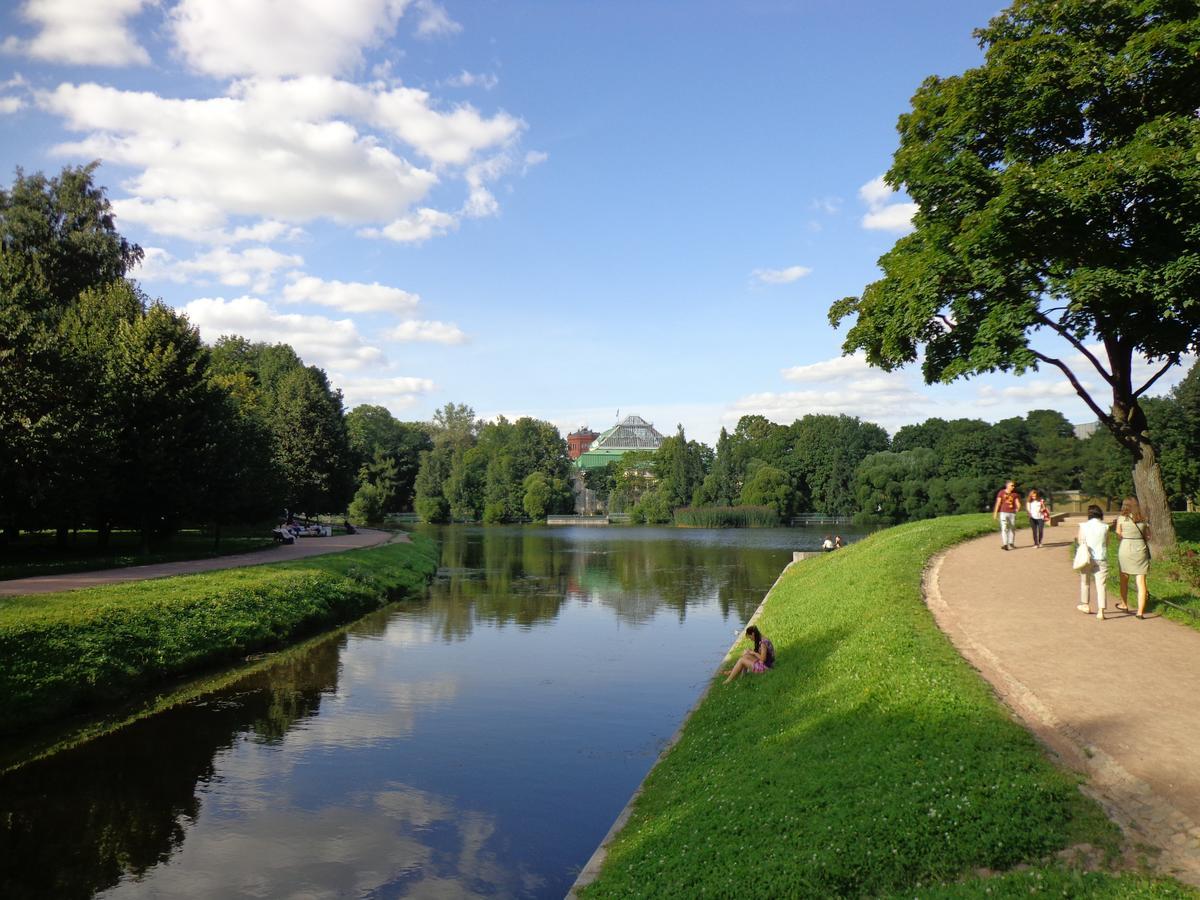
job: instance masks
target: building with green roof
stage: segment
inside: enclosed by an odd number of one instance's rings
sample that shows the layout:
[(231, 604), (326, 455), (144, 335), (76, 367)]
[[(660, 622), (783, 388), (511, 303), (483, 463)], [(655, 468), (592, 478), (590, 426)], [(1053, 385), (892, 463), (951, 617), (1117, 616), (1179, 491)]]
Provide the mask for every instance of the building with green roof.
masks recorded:
[(606, 466), (609, 462), (618, 460), (627, 453), (633, 451), (653, 451), (659, 449), (665, 437), (655, 429), (652, 424), (635, 415), (631, 415), (604, 432), (593, 442), (587, 451), (581, 454), (575, 462), (575, 468), (584, 472)]

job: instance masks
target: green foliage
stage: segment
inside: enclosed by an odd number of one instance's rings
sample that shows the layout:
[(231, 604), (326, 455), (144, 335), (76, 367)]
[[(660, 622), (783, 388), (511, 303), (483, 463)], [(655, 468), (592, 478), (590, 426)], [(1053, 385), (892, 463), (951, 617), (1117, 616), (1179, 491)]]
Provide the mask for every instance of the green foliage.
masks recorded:
[(359, 484), (364, 480), (363, 466), (378, 459), (381, 454), (391, 461), (390, 486), (384, 504), (387, 511), (404, 511), (412, 507), (421, 452), (433, 448), (429, 425), (398, 421), (383, 406), (361, 405), (346, 413), (346, 424), (351, 450), (358, 464)]
[[(886, 181), (906, 190), (918, 205), (913, 230), (879, 260), (885, 276), (829, 310), (832, 324), (853, 317), (843, 350), (863, 350), (871, 363), (889, 370), (922, 357), (926, 381), (946, 381), (997, 370), (1023, 373), (1044, 364), (1063, 371), (1106, 428), (1135, 456), (1139, 493), (1160, 545), (1175, 541), (1140, 395), (1154, 382), (1134, 380), (1135, 352), (1162, 366), (1174, 365), (1200, 338), (1200, 150), (1200, 20), (1194, 3), (1063, 3), (1056, 0), (1017, 0), (976, 34), (987, 55), (984, 64), (955, 77), (927, 77), (899, 122), (900, 143)], [(1097, 340), (1103, 344), (1099, 356), (1078, 374), (1071, 359)], [(1064, 339), (1057, 357), (1033, 336), (1044, 331)], [(1102, 382), (1111, 397), (1094, 398), (1083, 384), (1092, 377)]]
[(525, 478), (523, 483), (524, 493), (522, 504), (525, 515), (532, 520), (544, 520), (552, 502), (551, 484), (544, 472), (535, 471)]
[(0, 733), (7, 734), (87, 706), (127, 697), (142, 686), (286, 643), (322, 627), (357, 616), (393, 597), (418, 594), (437, 567), (437, 548), (427, 539), (416, 535), (413, 541), (299, 561), (86, 589), (67, 593), (0, 599)]
[(750, 885), (763, 896), (924, 896), (927, 886), (956, 880), (980, 867), (1000, 869), (1033, 862), (1080, 841), (1113, 847), (1119, 836), (1097, 807), (1079, 794), (1074, 777), (1055, 768), (937, 628), (922, 600), (921, 579), (927, 559), (948, 546), (992, 529), (991, 516), (977, 515), (903, 525), (791, 568), (768, 598), (758, 625), (775, 644), (778, 660), (772, 673), (713, 687), (691, 716), (679, 741), (649, 775), (628, 822), (613, 842), (599, 879), (581, 894), (587, 898), (640, 896), (650, 893), (681, 897), (724, 896)]
[(689, 527), (710, 528), (745, 527), (778, 527), (781, 523), (779, 515), (775, 509), (765, 506), (710, 506), (706, 507), (685, 507), (674, 510), (674, 524)]
[(371, 525), (382, 523), (387, 514), (386, 503), (390, 492), (387, 487), (367, 480), (360, 485), (350, 505), (348, 512), (349, 518), (355, 522), (365, 523)]
[(770, 508), (781, 520), (788, 521), (792, 515), (795, 492), (793, 481), (787, 472), (767, 464), (762, 463), (754, 466), (741, 491), (740, 502), (741, 506), (758, 506)]

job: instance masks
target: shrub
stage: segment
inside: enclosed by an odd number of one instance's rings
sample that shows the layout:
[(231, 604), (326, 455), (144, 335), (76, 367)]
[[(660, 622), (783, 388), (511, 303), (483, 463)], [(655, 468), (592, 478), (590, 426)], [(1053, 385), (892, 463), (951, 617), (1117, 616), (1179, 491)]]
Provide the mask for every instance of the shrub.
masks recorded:
[(674, 516), (676, 525), (691, 527), (714, 528), (737, 527), (777, 527), (781, 522), (776, 510), (766, 506), (737, 506), (733, 507), (713, 506), (704, 507), (686, 507), (675, 510)]

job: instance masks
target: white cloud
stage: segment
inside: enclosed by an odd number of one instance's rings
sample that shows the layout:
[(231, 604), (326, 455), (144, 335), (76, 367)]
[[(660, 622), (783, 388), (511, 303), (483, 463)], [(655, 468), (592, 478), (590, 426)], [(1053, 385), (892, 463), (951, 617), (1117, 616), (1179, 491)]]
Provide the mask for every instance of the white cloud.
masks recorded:
[(419, 243), (434, 237), (440, 236), (457, 227), (458, 223), (457, 216), (430, 208), (422, 208), (412, 214), (398, 218), (381, 229), (372, 228), (364, 229), (359, 232), (359, 236), (375, 238), (384, 237), (400, 243)]
[(542, 151), (530, 151), (525, 154), (521, 175), (524, 175), (531, 169), (545, 162), (549, 159), (549, 154)]
[(861, 351), (848, 356), (843, 356), (811, 364), (794, 366), (783, 370), (782, 375), (786, 380), (804, 383), (816, 383), (833, 381), (856, 376), (865, 377), (880, 370), (871, 369)]
[(447, 86), (465, 88), (477, 86), (489, 91), (495, 88), (499, 82), (499, 77), (491, 73), (473, 73), (463, 69), (459, 74), (448, 79), (443, 83)]
[(791, 283), (811, 273), (811, 268), (798, 265), (780, 269), (756, 269), (751, 273), (752, 280), (760, 284), (766, 284), (775, 285)]
[(144, 247), (143, 252), (143, 258), (136, 268), (130, 272), (130, 276), (140, 281), (147, 282), (170, 280), (178, 280), (172, 269), (176, 259), (166, 250), (158, 247)]
[(383, 405), (395, 413), (412, 406), (424, 395), (434, 391), (436, 387), (435, 383), (427, 378), (404, 376), (392, 377), (368, 378), (359, 379), (342, 377), (338, 379), (338, 385), (345, 395), (347, 408), (363, 404), (372, 404)]
[(181, 0), (171, 13), (171, 33), (182, 56), (197, 71), (221, 77), (245, 76), (330, 75), (354, 69), (361, 61), (363, 49), (376, 44), (393, 34), (409, 0), (340, 0), (334, 4), (325, 0)]
[(377, 283), (344, 282), (335, 280), (324, 280), (311, 276), (301, 276), (292, 279), (283, 289), (283, 298), (290, 303), (308, 302), (330, 307), (353, 313), (369, 313), (378, 312), (398, 314), (412, 310), (420, 301), (419, 295)]
[(20, 110), (25, 106), (25, 102), (22, 98), (14, 96), (5, 96), (0, 98), (0, 115), (12, 114)]
[(879, 377), (850, 381), (835, 388), (784, 392), (762, 392), (748, 395), (736, 401), (725, 419), (734, 422), (744, 414), (759, 414), (781, 424), (787, 424), (808, 414), (847, 414), (889, 426), (901, 419), (908, 421), (916, 412), (926, 410), (928, 401), (903, 378)]
[(150, 63), (150, 57), (133, 35), (126, 21), (137, 15), (150, 0), (26, 0), (20, 11), (20, 16), (40, 30), (32, 39), (25, 41), (12, 37), (6, 39), (4, 49), (47, 62), (86, 65), (117, 66)]
[[(977, 401), (980, 406), (993, 406), (1006, 401), (1040, 402), (1060, 400), (1064, 398), (1077, 398), (1078, 396), (1072, 385), (1064, 378), (1031, 380), (1027, 375), (1022, 383), (1000, 388), (990, 385), (981, 385), (977, 392)], [(1095, 388), (1094, 384), (1083, 380), (1082, 385), (1090, 392)]]
[(297, 255), (284, 254), (264, 245), (236, 251), (223, 247), (219, 247), (188, 260), (178, 262), (174, 267), (179, 280), (191, 280), (192, 276), (213, 275), (223, 285), (248, 288), (258, 294), (270, 290), (275, 275), (279, 270), (292, 268), (303, 265), (303, 258)]
[(416, 0), (415, 7), (419, 15), (419, 19), (416, 32), (419, 37), (428, 38), (451, 35), (460, 32), (462, 28), (461, 24), (453, 20), (442, 6), (432, 0)]
[(868, 207), (868, 211), (861, 220), (862, 227), (869, 230), (881, 230), (899, 232), (912, 231), (912, 218), (918, 210), (918, 204), (910, 202), (889, 202), (897, 195), (881, 175), (862, 186), (859, 190), (859, 196)]
[(366, 343), (350, 319), (333, 320), (320, 316), (278, 313), (262, 300), (251, 296), (242, 296), (229, 300), (222, 298), (199, 298), (188, 303), (181, 309), (200, 330), (204, 339), (211, 342), (222, 335), (231, 334), (241, 335), (253, 341), (290, 344), (306, 363), (342, 370), (354, 370), (384, 362), (382, 350)]
[(810, 204), (811, 208), (829, 215), (835, 215), (840, 211), (842, 203), (842, 198), (833, 196), (814, 199)]
[(405, 342), (426, 342), (452, 345), (463, 344), (466, 340), (466, 336), (455, 324), (436, 321), (427, 321), (412, 320), (403, 322), (384, 333), (384, 339)]

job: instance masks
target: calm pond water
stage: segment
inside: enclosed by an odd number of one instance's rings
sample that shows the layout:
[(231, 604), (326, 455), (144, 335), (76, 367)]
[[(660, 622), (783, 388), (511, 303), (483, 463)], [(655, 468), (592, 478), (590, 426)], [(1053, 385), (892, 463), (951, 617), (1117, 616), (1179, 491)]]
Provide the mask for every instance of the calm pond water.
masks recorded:
[(800, 529), (711, 531), (645, 528), (449, 528), (429, 530), (442, 544), (442, 569), (427, 598), (387, 607), (300, 651), (287, 652), (229, 685), (0, 779), (0, 898), (249, 897), (561, 897), (601, 839), (794, 549), (813, 548), (822, 535)]

